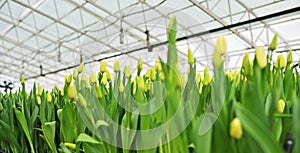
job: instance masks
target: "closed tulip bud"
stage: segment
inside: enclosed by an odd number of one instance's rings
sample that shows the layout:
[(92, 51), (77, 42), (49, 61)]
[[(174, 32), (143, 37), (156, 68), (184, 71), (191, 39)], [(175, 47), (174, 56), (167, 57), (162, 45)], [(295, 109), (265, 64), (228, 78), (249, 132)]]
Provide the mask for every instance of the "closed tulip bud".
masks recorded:
[(150, 68), (148, 69), (147, 70), (145, 76), (148, 80), (149, 79), (151, 74), (151, 68)]
[(90, 75), (89, 82), (90, 80), (90, 84), (95, 84), (97, 79), (96, 78), (96, 74), (95, 73), (91, 73)]
[(76, 144), (72, 143), (65, 142), (64, 145), (69, 148), (75, 150), (76, 148)]
[(99, 85), (96, 85), (96, 95), (98, 98), (102, 98), (102, 92)]
[(137, 94), (136, 93), (137, 84), (135, 80), (133, 82), (133, 95)]
[(275, 63), (275, 68), (281, 68), (282, 69), (286, 67), (286, 62), (284, 56), (281, 54), (279, 54), (276, 62)]
[(107, 69), (105, 73), (107, 77), (108, 82), (109, 81), (111, 80), (111, 76), (109, 71)]
[(293, 62), (292, 51), (291, 49), (288, 54), (287, 63), (287, 64), (291, 64)]
[(119, 62), (120, 61), (116, 60), (115, 59), (113, 68), (115, 72), (120, 72), (120, 67)]
[(122, 82), (120, 82), (119, 88), (119, 92), (122, 93), (124, 92), (124, 86)]
[(249, 62), (250, 64), (249, 57), (249, 53), (247, 52), (244, 57), (243, 60), (242, 67), (244, 70), (246, 66)]
[(156, 70), (155, 69), (151, 69), (151, 80), (154, 81), (156, 80)]
[(278, 110), (278, 111), (281, 115), (283, 113), (285, 108), (285, 104), (284, 100), (280, 99), (278, 102), (277, 106)]
[(21, 75), (21, 79), (20, 80), (21, 84), (24, 84), (25, 82), (24, 75)]
[(140, 72), (143, 68), (143, 63), (141, 59), (139, 57), (138, 62), (137, 68)]
[(73, 69), (73, 79), (77, 79), (78, 75), (78, 73), (76, 69)]
[(81, 81), (87, 81), (86, 74), (83, 72), (81, 76)]
[(202, 92), (203, 87), (203, 83), (201, 82), (200, 81), (199, 90), (200, 95)]
[(39, 106), (41, 104), (41, 100), (40, 96), (36, 96), (36, 101)]
[(274, 36), (270, 45), (270, 50), (273, 51), (276, 49), (277, 45), (278, 34), (277, 32)]
[(264, 69), (266, 67), (267, 63), (267, 59), (265, 51), (263, 47), (257, 47), (255, 51), (256, 55), (256, 57), (258, 64), (260, 68), (260, 69)]
[(52, 96), (50, 92), (47, 92), (47, 102), (50, 103), (52, 102)]
[(137, 78), (137, 83), (138, 87), (141, 91), (145, 91), (145, 84), (144, 80), (142, 76), (137, 76), (136, 80)]
[(159, 71), (163, 71), (162, 70), (161, 62), (159, 58), (157, 58), (154, 68)]
[(38, 84), (38, 95), (41, 96), (42, 96), (43, 89), (42, 88), (40, 84)]
[(72, 82), (68, 88), (68, 97), (72, 100), (76, 100), (77, 93), (75, 85), (74, 85)]
[(193, 54), (190, 48), (188, 50), (188, 60), (189, 64), (194, 64), (195, 60), (193, 56)]
[(208, 68), (206, 67), (204, 70), (204, 77), (203, 84), (206, 86), (210, 84), (211, 80)]
[(223, 36), (219, 36), (217, 39), (217, 43), (216, 48), (220, 55), (222, 56), (226, 54), (227, 46), (226, 42), (226, 38)]
[(126, 78), (129, 78), (131, 76), (132, 72), (129, 65), (125, 65), (124, 68), (124, 73)]
[(201, 76), (200, 72), (197, 72), (196, 75), (196, 81), (198, 84), (201, 80)]
[(220, 67), (222, 63), (222, 59), (221, 55), (217, 49), (217, 47), (216, 47), (213, 54), (213, 60), (212, 58), (213, 62), (213, 65), (217, 68), (219, 68)]
[(61, 96), (64, 96), (64, 86), (63, 86), (60, 93), (61, 93)]
[(78, 70), (79, 75), (82, 71), (83, 73), (84, 66), (84, 62), (83, 62), (79, 65)]
[(104, 73), (106, 70), (106, 65), (107, 65), (106, 61), (102, 61), (104, 62), (101, 62), (100, 67), (100, 72)]
[(69, 74), (66, 78), (66, 83), (69, 84), (71, 83), (72, 79), (72, 74)]
[(102, 84), (105, 86), (107, 85), (107, 77), (106, 73), (102, 76), (101, 83)]
[(82, 96), (80, 92), (78, 96), (79, 97), (79, 101), (82, 106), (86, 108), (87, 107), (87, 103), (83, 96)]
[(234, 118), (230, 124), (230, 136), (236, 139), (240, 139), (241, 138), (243, 134), (242, 125), (240, 119), (236, 117), (237, 118)]

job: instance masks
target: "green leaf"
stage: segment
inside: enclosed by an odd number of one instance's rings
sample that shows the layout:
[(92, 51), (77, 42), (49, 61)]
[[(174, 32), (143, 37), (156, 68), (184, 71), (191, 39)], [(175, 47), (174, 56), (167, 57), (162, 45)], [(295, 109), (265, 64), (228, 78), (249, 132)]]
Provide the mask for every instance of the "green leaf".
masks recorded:
[(30, 146), (31, 150), (32, 153), (34, 153), (35, 152), (33, 146), (32, 140), (30, 136), (28, 127), (26, 119), (24, 114), (16, 108), (14, 108), (14, 111), (16, 116), (18, 120), (21, 125), (22, 128), (26, 136)]
[(279, 144), (278, 144), (270, 131), (264, 123), (255, 115), (246, 108), (240, 104), (238, 103), (235, 104), (236, 108), (236, 113), (237, 115), (240, 119), (242, 123), (242, 126), (245, 131), (249, 133), (254, 140), (257, 141), (260, 146), (264, 152), (265, 153), (283, 153), (282, 149)]
[(47, 122), (43, 125), (42, 126), (43, 131), (46, 141), (51, 149), (54, 153), (57, 153), (56, 145), (54, 140), (55, 136), (56, 122), (57, 121), (52, 121), (54, 122)]
[(97, 144), (100, 144), (100, 142), (88, 135), (84, 133), (81, 133), (77, 138), (76, 142), (85, 142)]

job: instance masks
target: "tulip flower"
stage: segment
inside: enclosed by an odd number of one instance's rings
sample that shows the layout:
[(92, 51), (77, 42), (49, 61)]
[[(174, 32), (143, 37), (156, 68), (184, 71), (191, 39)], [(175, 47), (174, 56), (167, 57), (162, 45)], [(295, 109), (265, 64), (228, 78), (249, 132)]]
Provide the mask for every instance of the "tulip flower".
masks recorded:
[(64, 96), (64, 85), (61, 90), (61, 96)]
[(198, 84), (201, 80), (201, 76), (200, 72), (197, 72), (196, 75), (196, 81)]
[(90, 84), (95, 84), (97, 80), (96, 78), (96, 74), (95, 73), (91, 73), (90, 75), (89, 82), (90, 80)]
[(150, 68), (148, 69), (147, 70), (145, 76), (148, 80), (149, 79), (151, 74), (151, 68)]
[(156, 79), (156, 69), (151, 69), (151, 74), (150, 72), (151, 80), (151, 81), (155, 81)]
[(66, 79), (66, 83), (69, 84), (71, 83), (72, 79), (72, 74), (68, 74), (70, 75), (67, 75)]
[(276, 49), (277, 45), (278, 33), (276, 33), (273, 38), (269, 48), (272, 52), (273, 51)]
[(205, 86), (210, 85), (208, 84), (212, 81), (211, 80), (208, 68), (206, 67), (205, 66), (204, 73), (204, 78), (203, 83)]
[(190, 48), (188, 50), (188, 60), (189, 64), (194, 64), (195, 60), (193, 56), (193, 54)]
[(107, 65), (106, 61), (102, 61), (104, 62), (101, 62), (100, 67), (100, 72), (104, 73), (106, 70), (106, 65)]
[(142, 76), (137, 76), (136, 79), (138, 81), (136, 81), (139, 89), (142, 91), (145, 91), (145, 84), (144, 80)]
[(256, 57), (258, 64), (260, 68), (260, 69), (264, 69), (266, 67), (267, 63), (267, 59), (265, 51), (263, 47), (257, 47), (255, 51), (256, 55)]
[(41, 96), (42, 96), (43, 89), (42, 88), (40, 84), (38, 84), (38, 95)]
[(140, 72), (143, 68), (143, 63), (141, 59), (139, 57), (138, 62), (137, 68)]
[(278, 110), (278, 111), (281, 115), (283, 113), (285, 108), (285, 104), (284, 100), (280, 99), (278, 102), (277, 106)]
[(282, 69), (286, 67), (286, 62), (284, 56), (281, 54), (279, 54), (276, 62), (275, 63), (275, 68), (281, 68)]
[(120, 82), (119, 88), (119, 92), (122, 93), (124, 92), (124, 86), (122, 82)]
[(115, 72), (120, 72), (120, 67), (119, 62), (120, 61), (116, 60), (115, 59), (113, 68)]
[(163, 71), (162, 70), (161, 62), (159, 58), (157, 58), (154, 68), (159, 71)]
[(292, 51), (291, 49), (288, 54), (287, 63), (289, 65), (293, 62)]
[(107, 80), (107, 74), (106, 73), (102, 76), (101, 83), (102, 84), (105, 86), (106, 86), (108, 81)]
[(23, 83), (25, 82), (24, 75), (21, 75), (21, 79), (20, 80), (21, 84), (25, 84)]
[(131, 76), (132, 72), (129, 65), (125, 65), (124, 68), (124, 73), (126, 78), (129, 78)]
[(222, 57), (224, 54), (225, 56), (227, 48), (226, 39), (224, 36), (219, 36), (217, 39), (216, 49)]
[(39, 106), (41, 104), (41, 100), (40, 96), (36, 96), (36, 101)]
[(84, 63), (83, 61), (79, 66), (78, 69), (78, 70), (79, 75), (82, 71), (83, 73)]
[(47, 92), (47, 102), (50, 103), (52, 102), (52, 96), (50, 92)]
[(96, 95), (98, 98), (102, 98), (102, 92), (99, 85), (96, 85)]
[(78, 75), (78, 73), (76, 69), (73, 69), (73, 79), (77, 79)]
[(240, 139), (241, 138), (243, 134), (242, 127), (240, 119), (236, 117), (236, 118), (233, 119), (230, 124), (230, 136), (236, 139)]
[(72, 143), (65, 142), (64, 145), (69, 148), (75, 150), (76, 148), (76, 144)]
[(71, 100), (75, 100), (77, 95), (75, 94), (77, 94), (75, 85), (74, 85), (72, 82), (68, 88), (68, 96)]
[(107, 69), (105, 73), (107, 77), (108, 82), (109, 81), (111, 80), (111, 76), (109, 71)]

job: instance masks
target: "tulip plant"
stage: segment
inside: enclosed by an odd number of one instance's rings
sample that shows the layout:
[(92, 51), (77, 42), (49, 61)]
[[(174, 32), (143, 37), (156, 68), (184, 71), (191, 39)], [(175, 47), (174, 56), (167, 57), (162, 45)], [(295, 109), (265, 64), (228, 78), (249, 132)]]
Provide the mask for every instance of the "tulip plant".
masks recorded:
[(206, 67), (202, 78), (200, 73), (196, 71), (196, 60), (189, 48), (188, 53), (189, 72), (186, 78), (179, 68), (176, 46), (176, 19), (173, 17), (167, 30), (168, 44), (167, 62), (158, 59), (154, 67), (150, 68), (143, 74), (143, 62), (139, 60), (137, 66), (137, 74), (133, 75), (130, 67), (125, 65), (122, 72), (118, 61), (114, 61), (114, 76), (106, 68), (106, 62), (102, 60), (98, 73), (92, 73), (89, 77), (83, 72), (84, 67), (83, 63), (70, 74), (65, 76), (65, 84), (60, 90), (55, 87), (51, 91), (47, 91), (35, 83), (31, 91), (26, 91), (24, 78), (20, 79), (22, 86), (15, 94), (11, 92), (0, 94), (0, 150), (7, 152), (37, 152), (64, 152), (68, 153), (79, 152), (129, 153), (133, 152), (142, 153), (222, 153), (226, 152), (231, 153), (261, 152), (268, 153), (300, 153), (300, 78), (298, 65), (292, 65), (292, 51), (289, 52), (287, 60), (280, 54), (274, 64), (271, 57), (276, 48), (278, 34), (276, 34), (267, 52), (261, 47), (255, 48), (255, 59), (251, 61), (248, 53), (245, 54), (241, 69), (227, 72), (224, 69), (224, 56), (226, 56), (226, 37), (218, 37), (213, 57), (213, 76)]

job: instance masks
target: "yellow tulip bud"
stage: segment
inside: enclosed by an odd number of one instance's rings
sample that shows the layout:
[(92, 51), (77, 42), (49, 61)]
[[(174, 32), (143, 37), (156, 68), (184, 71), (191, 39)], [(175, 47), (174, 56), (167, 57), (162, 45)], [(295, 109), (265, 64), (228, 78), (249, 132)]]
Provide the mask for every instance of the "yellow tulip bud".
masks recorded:
[(91, 73), (90, 75), (89, 82), (90, 80), (90, 84), (95, 84), (97, 80), (96, 78), (96, 74), (95, 73)]
[(81, 81), (87, 81), (86, 76), (87, 75), (83, 72), (81, 76)]
[(38, 84), (38, 95), (41, 96), (42, 96), (43, 89), (42, 88), (40, 84)]
[(137, 83), (138, 87), (141, 91), (145, 91), (145, 84), (144, 80), (142, 76), (137, 76), (136, 79), (137, 79)]
[(151, 69), (151, 81), (155, 81), (156, 79), (156, 69)]
[(79, 75), (83, 70), (84, 66), (84, 62), (83, 62), (79, 65), (78, 70)]
[(82, 106), (86, 108), (87, 106), (86, 100), (84, 98), (81, 94), (80, 92), (78, 96), (79, 97), (79, 101)]
[(162, 71), (162, 69), (161, 62), (159, 58), (157, 58), (154, 68), (157, 70)]
[(76, 69), (73, 69), (73, 79), (77, 79), (78, 75), (78, 73)]
[(287, 63), (287, 64), (291, 64), (293, 62), (292, 51), (291, 49), (288, 54)]
[(122, 93), (124, 92), (124, 86), (122, 82), (120, 82), (119, 88), (119, 92)]
[(69, 74), (66, 78), (66, 83), (69, 84), (71, 83), (72, 79), (72, 74)]
[(136, 93), (136, 89), (137, 85), (135, 84), (137, 84), (135, 80), (133, 82), (133, 95), (137, 94)]
[(106, 73), (102, 76), (101, 83), (102, 84), (105, 86), (107, 85), (107, 74)]
[(216, 48), (220, 55), (222, 56), (226, 54), (227, 47), (226, 42), (226, 38), (223, 36), (219, 36), (217, 39), (217, 43)]
[(147, 79), (150, 78), (151, 72), (151, 68), (150, 68), (148, 69), (147, 70), (145, 76)]
[(106, 61), (102, 61), (104, 62), (101, 62), (100, 67), (100, 72), (104, 73), (106, 70), (106, 63), (107, 65)]
[(203, 87), (203, 83), (201, 82), (200, 81), (199, 90), (200, 95), (202, 92)]
[(201, 76), (200, 72), (197, 72), (196, 75), (196, 81), (198, 84), (201, 80)]
[(165, 79), (165, 77), (164, 72), (163, 74), (161, 71), (160, 76), (161, 81), (164, 81)]
[(193, 54), (190, 48), (188, 50), (188, 60), (189, 64), (194, 64), (195, 60), (193, 56)]
[(205, 66), (204, 73), (204, 77), (203, 84), (206, 86), (210, 84), (211, 80), (208, 68), (206, 67)]
[(280, 99), (278, 102), (277, 106), (278, 110), (278, 111), (281, 115), (283, 113), (285, 108), (285, 104), (284, 100)]
[(236, 117), (237, 118), (234, 118), (230, 124), (230, 136), (236, 139), (240, 139), (241, 138), (243, 134), (242, 125), (240, 119)]
[(257, 47), (255, 51), (256, 55), (256, 57), (258, 64), (260, 68), (260, 69), (264, 69), (266, 67), (267, 63), (267, 59), (265, 51), (263, 47)]
[(129, 78), (130, 77), (132, 73), (131, 69), (129, 65), (125, 65), (124, 68), (124, 73), (126, 78)]
[(50, 92), (47, 92), (47, 102), (50, 103), (52, 102), (52, 96)]
[(41, 104), (41, 100), (40, 96), (36, 96), (37, 104), (40, 105)]
[(23, 83), (25, 82), (24, 75), (21, 75), (21, 79), (20, 80), (21, 84), (25, 84)]
[(75, 85), (74, 85), (72, 82), (68, 88), (68, 97), (72, 100), (76, 100), (77, 93)]
[(96, 95), (98, 98), (102, 98), (102, 92), (99, 85), (96, 85)]
[(286, 62), (284, 56), (281, 54), (279, 54), (276, 62), (275, 63), (275, 68), (281, 68), (282, 69), (286, 67)]
[(277, 32), (274, 36), (270, 45), (270, 50), (273, 51), (276, 49), (277, 45), (278, 34)]
[(113, 68), (115, 72), (119, 72), (120, 71), (120, 67), (119, 62), (120, 61), (116, 60), (115, 59)]
[(72, 143), (65, 142), (64, 145), (69, 148), (75, 150), (76, 148), (76, 144)]
[(249, 58), (249, 53), (247, 52), (244, 57), (243, 59), (242, 68), (245, 69), (246, 65), (250, 63)]
[(139, 57), (138, 62), (137, 68), (140, 72), (143, 68), (143, 63), (141, 59)]
[(64, 85), (61, 90), (61, 96), (64, 96)]
[(105, 73), (107, 77), (108, 82), (109, 81), (111, 80), (111, 76), (109, 71), (107, 69)]

